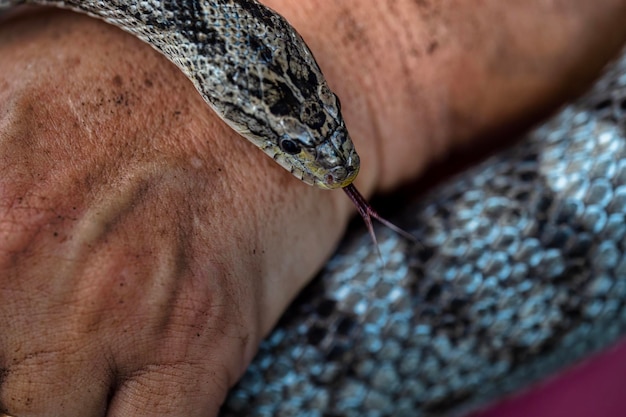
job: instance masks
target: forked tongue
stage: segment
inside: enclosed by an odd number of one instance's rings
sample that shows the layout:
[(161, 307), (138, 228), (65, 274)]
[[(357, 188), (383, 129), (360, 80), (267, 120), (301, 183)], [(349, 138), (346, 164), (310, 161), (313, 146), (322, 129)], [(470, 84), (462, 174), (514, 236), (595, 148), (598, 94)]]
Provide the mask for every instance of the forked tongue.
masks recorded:
[(364, 221), (373, 242), (377, 250), (380, 260), (384, 263), (373, 227), (372, 218), (375, 219), (385, 226), (407, 239), (418, 244), (417, 238), (408, 232), (404, 230), (382, 217), (376, 212), (360, 193), (353, 184), (351, 184), (343, 188), (345, 192), (355, 205)]

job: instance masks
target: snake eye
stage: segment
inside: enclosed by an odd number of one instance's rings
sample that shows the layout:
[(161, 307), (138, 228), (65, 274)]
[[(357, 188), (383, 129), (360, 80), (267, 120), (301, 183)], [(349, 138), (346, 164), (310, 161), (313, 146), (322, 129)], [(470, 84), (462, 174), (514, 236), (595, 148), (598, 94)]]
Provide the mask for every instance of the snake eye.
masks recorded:
[(301, 147), (294, 141), (290, 139), (284, 139), (280, 141), (279, 145), (282, 150), (286, 153), (292, 155), (294, 155), (300, 153), (301, 149)]

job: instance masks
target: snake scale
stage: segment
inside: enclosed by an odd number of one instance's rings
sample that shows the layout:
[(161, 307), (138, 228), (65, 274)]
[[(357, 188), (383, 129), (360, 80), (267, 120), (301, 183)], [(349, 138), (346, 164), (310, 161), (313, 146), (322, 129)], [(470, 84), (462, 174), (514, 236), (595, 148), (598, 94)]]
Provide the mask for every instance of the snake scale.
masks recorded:
[[(539, 379), (616, 340), (626, 328), (626, 56), (621, 58), (588, 95), (530, 134), (524, 141), (432, 191), (397, 213), (397, 222), (420, 238), (422, 245), (414, 246), (388, 229), (376, 230), (386, 265), (383, 274), (364, 230), (352, 230), (325, 269), (289, 309), (223, 407), (222, 416), (436, 416), (460, 414)], [(357, 176), (359, 162), (341, 117), (339, 101), (329, 89), (306, 44), (284, 19), (254, 1), (0, 1), (0, 8), (28, 2), (65, 7), (95, 15), (132, 33), (154, 46), (182, 69), (210, 105), (227, 123), (304, 182), (324, 188), (343, 188)]]

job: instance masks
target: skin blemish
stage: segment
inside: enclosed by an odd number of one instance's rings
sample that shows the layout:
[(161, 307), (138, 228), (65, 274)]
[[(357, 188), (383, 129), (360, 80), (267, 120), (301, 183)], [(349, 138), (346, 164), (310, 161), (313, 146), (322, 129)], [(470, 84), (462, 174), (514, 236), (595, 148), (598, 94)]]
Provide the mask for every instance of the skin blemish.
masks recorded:
[(119, 75), (115, 75), (112, 80), (114, 85), (118, 87), (121, 87), (123, 83), (123, 80), (121, 76)]

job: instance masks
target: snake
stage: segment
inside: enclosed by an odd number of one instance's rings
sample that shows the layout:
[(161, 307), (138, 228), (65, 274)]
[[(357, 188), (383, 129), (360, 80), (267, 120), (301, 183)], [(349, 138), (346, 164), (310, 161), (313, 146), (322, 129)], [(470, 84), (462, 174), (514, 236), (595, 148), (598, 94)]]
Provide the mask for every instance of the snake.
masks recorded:
[[(619, 59), (589, 94), (528, 135), (525, 140), (423, 196), (396, 213), (401, 229), (379, 217), (351, 184), (359, 173), (359, 158), (345, 126), (338, 97), (330, 89), (317, 62), (301, 36), (282, 16), (253, 0), (105, 1), (0, 0), (0, 10), (26, 3), (71, 9), (103, 20), (132, 34), (162, 53), (188, 77), (204, 100), (228, 125), (304, 183), (324, 189), (344, 189), (366, 220), (366, 230), (352, 229), (320, 275), (303, 292), (263, 344), (245, 375), (230, 393), (221, 410), (221, 416), (457, 416), (524, 387), (616, 341), (626, 329), (626, 55)], [(385, 261), (383, 274), (367, 239), (378, 235), (377, 248)], [(374, 231), (369, 217), (379, 218), (387, 228)], [(420, 245), (413, 245), (406, 237), (420, 236)]]

